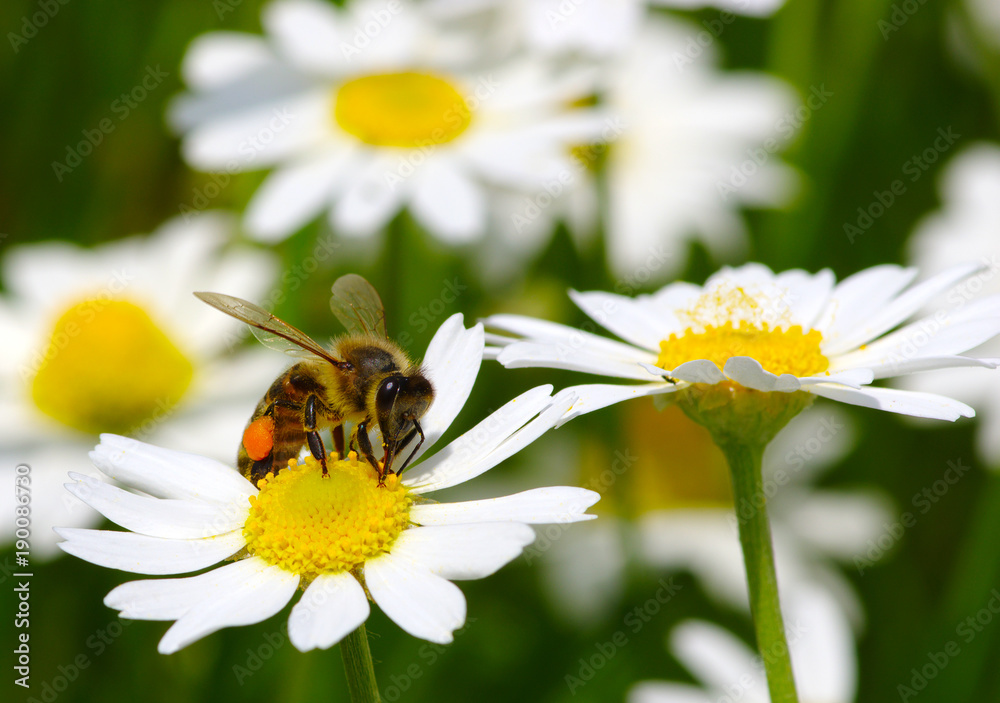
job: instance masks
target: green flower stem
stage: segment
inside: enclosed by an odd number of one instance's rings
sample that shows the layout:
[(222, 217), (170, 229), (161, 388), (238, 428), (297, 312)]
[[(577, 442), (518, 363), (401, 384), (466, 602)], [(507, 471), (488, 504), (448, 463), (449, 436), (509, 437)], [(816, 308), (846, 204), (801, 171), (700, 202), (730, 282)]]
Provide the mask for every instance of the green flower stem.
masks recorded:
[(763, 488), (762, 465), (764, 445), (754, 446), (734, 442), (720, 444), (729, 464), (732, 478), (734, 503), (739, 523), (739, 533), (749, 587), (751, 611), (758, 646), (764, 665), (772, 703), (797, 703), (797, 696), (779, 599), (772, 542)]
[(362, 623), (359, 628), (344, 638), (340, 644), (352, 703), (379, 703), (380, 699), (375, 676), (373, 662), (369, 647), (365, 625)]

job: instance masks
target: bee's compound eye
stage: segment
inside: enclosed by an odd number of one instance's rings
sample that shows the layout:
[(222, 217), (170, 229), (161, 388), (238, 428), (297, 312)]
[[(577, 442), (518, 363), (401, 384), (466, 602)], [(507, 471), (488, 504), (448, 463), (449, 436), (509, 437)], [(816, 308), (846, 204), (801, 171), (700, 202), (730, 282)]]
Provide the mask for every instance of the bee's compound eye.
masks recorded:
[(381, 383), (376, 395), (376, 410), (381, 416), (390, 412), (394, 404), (403, 382), (405, 378), (393, 376), (386, 379)]

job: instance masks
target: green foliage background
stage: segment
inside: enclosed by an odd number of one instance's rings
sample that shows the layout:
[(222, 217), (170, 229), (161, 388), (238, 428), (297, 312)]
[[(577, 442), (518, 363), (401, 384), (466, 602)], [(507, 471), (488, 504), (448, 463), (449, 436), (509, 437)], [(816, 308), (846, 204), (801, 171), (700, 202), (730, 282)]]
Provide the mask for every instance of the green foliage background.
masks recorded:
[[(955, 26), (971, 29), (959, 2), (927, 2), (885, 38), (877, 23), (890, 20), (895, 6), (886, 0), (791, 0), (770, 20), (739, 18), (720, 37), (726, 69), (764, 69), (784, 78), (804, 94), (822, 85), (835, 96), (809, 119), (786, 157), (803, 173), (803, 195), (788, 211), (749, 213), (754, 246), (750, 257), (777, 269), (831, 267), (840, 278), (873, 264), (901, 261), (907, 237), (919, 217), (938, 206), (936, 180), (943, 160), (936, 163), (852, 244), (842, 228), (897, 178), (906, 161), (932, 144), (939, 127), (960, 133), (959, 146), (997, 137), (1000, 63), (973, 30), (956, 42), (981, 65), (979, 72), (962, 65), (947, 41)], [(258, 0), (191, 1), (51, 0), (59, 10), (25, 45), (0, 47), (3, 108), (0, 112), (0, 226), (4, 245), (57, 238), (89, 245), (156, 228), (211, 179), (186, 168), (163, 120), (165, 102), (182, 88), (178, 66), (189, 39), (209, 29), (260, 30)], [(626, 597), (604, 621), (582, 631), (556, 618), (542, 594), (538, 569), (521, 560), (485, 581), (464, 582), (471, 619), (451, 647), (437, 647), (407, 636), (375, 609), (367, 627), (385, 700), (580, 701), (620, 700), (637, 679), (691, 679), (665, 649), (664, 638), (675, 623), (692, 616), (717, 620), (750, 641), (753, 633), (744, 615), (715, 606), (688, 574), (677, 577), (683, 592), (635, 635), (625, 624), (628, 613), (655, 593), (663, 573), (630, 565)], [(865, 603), (869, 625), (859, 645), (861, 703), (896, 700), (898, 685), (953, 639), (958, 622), (982, 609), (1000, 583), (1000, 480), (973, 452), (973, 422), (942, 426), (915, 425), (888, 414), (851, 408), (861, 428), (856, 449), (821, 480), (832, 487), (875, 486), (891, 495), (901, 512), (912, 506), (912, 497), (941, 477), (950, 459), (975, 467), (910, 530), (883, 561), (862, 575), (846, 569)], [(167, 658), (154, 650), (167, 624), (119, 621), (100, 599), (128, 576), (65, 558), (36, 568), (32, 594), (32, 690), (13, 687), (10, 667), (3, 668), (12, 700), (188, 702), (346, 700), (343, 671), (337, 650), (304, 654), (293, 650), (283, 632), (288, 610), (259, 625), (221, 631)], [(455, 311), (470, 319), (532, 300), (532, 310), (571, 324), (584, 321), (565, 300), (564, 289), (612, 288), (598, 246), (579, 254), (562, 232), (519, 284), (487, 291), (460, 258), (422, 235), (405, 215), (394, 221), (382, 254), (366, 263), (339, 261), (311, 276), (274, 312), (318, 335), (329, 333), (328, 286), (339, 274), (357, 270), (383, 291), (393, 334), (411, 333), (414, 353), (424, 348), (437, 324)], [(920, 703), (1000, 701), (1000, 624), (992, 622), (918, 695)], [(583, 381), (579, 375), (539, 370), (505, 371), (488, 362), (458, 425), (466, 428), (524, 388), (548, 381), (560, 386)], [(621, 409), (616, 407), (560, 429), (569, 437), (598, 436), (609, 448), (624, 447)], [(67, 148), (109, 116), (116, 127), (80, 166), (57, 180), (51, 162), (65, 160)], [(586, 685), (572, 693), (564, 680), (623, 629), (629, 640)], [(125, 120), (111, 110), (115, 100), (138, 83), (151, 65), (170, 74)], [(457, 279), (468, 289), (430, 325), (420, 325), (421, 307), (440, 296), (443, 281)], [(0, 28), (20, 34), (23, 21), (42, 7), (38, 0), (6, 0), (0, 7)], [(236, 176), (212, 205), (242, 209), (262, 174)], [(314, 224), (275, 249), (289, 268), (310, 252), (318, 233)], [(537, 452), (528, 451), (497, 470), (530, 484)], [(684, 278), (701, 282), (718, 264), (695, 246)], [(4, 624), (15, 608), (11, 578), (5, 574), (0, 594)], [(13, 629), (5, 623), (0, 650), (13, 648)], [(719, 12), (708, 9), (690, 16), (710, 22)], [(75, 679), (62, 691), (50, 688), (61, 676)], [(259, 668), (243, 680), (237, 667)]]

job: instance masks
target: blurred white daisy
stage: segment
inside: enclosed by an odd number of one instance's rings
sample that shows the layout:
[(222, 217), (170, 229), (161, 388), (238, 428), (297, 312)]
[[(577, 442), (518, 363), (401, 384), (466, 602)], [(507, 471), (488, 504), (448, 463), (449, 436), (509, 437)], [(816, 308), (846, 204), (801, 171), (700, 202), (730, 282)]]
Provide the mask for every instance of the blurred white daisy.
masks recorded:
[[(702, 687), (686, 684), (652, 681), (639, 683), (630, 690), (628, 703), (710, 703), (727, 700), (749, 703), (770, 703), (768, 687), (760, 657), (753, 648), (728, 631), (712, 623), (691, 620), (678, 625), (669, 638), (670, 651), (702, 683)], [(786, 593), (787, 603), (785, 610), (788, 641), (799, 697), (804, 703), (849, 703), (855, 699), (857, 684), (857, 657), (849, 627), (833, 601), (819, 589), (801, 588)]]
[(212, 32), (195, 40), (184, 59), (183, 72), (191, 92), (177, 99), (170, 120), (184, 133), (183, 154), (191, 165), (202, 170), (230, 172), (274, 168), (248, 204), (245, 224), (251, 234), (265, 241), (281, 240), (326, 210), (336, 231), (348, 237), (375, 234), (404, 206), (425, 229), (444, 241), (459, 244), (480, 238), (487, 229), (492, 194), (499, 189), (535, 194), (571, 164), (570, 145), (595, 140), (603, 124), (595, 111), (572, 103), (591, 89), (585, 80), (559, 75), (537, 57), (495, 65), (477, 64), (481, 46), (476, 35), (443, 29), (420, 7), (403, 0), (390, 3), (362, 0), (340, 8), (315, 0), (276, 0), (263, 9), (265, 37), (229, 32)]
[(713, 42), (733, 20), (732, 14), (755, 16), (771, 15), (785, 0), (574, 0), (570, 2), (563, 0), (428, 0), (428, 4), (437, 15), (449, 19), (468, 19), (487, 12), (494, 43), (512, 50), (522, 46), (548, 53), (565, 53), (576, 52), (601, 57), (626, 49), (647, 17), (646, 7), (663, 7), (689, 11), (713, 6), (725, 14), (706, 22), (706, 29), (711, 32), (707, 43)]
[(915, 285), (917, 270), (887, 264), (860, 271), (837, 284), (830, 270), (812, 274), (797, 269), (775, 274), (760, 263), (721, 269), (703, 285), (672, 283), (656, 293), (633, 298), (604, 292), (570, 293), (574, 302), (599, 324), (624, 339), (624, 343), (558, 324), (516, 315), (496, 315), (486, 319), (487, 326), (518, 338), (494, 336), (490, 353), (508, 368), (541, 366), (568, 369), (647, 383), (635, 384), (591, 384), (565, 389), (579, 399), (567, 419), (634, 397), (679, 393), (679, 398), (726, 406), (735, 393), (756, 392), (790, 394), (799, 391), (846, 403), (915, 416), (951, 420), (975, 415), (974, 409), (950, 396), (871, 386), (873, 380), (948, 368), (967, 367), (995, 368), (1000, 361), (960, 355), (1000, 334), (1000, 297), (987, 298), (949, 310), (938, 333), (928, 338), (929, 317), (903, 324), (931, 300), (984, 271), (982, 264), (970, 263), (949, 268)]
[[(694, 574), (708, 593), (729, 607), (748, 610), (749, 604), (734, 509), (747, 511), (755, 506), (733, 506), (726, 461), (706, 430), (684, 416), (677, 407), (658, 412), (650, 405), (635, 403), (626, 408), (624, 445), (629, 449), (586, 469), (583, 479), (571, 481), (605, 494), (597, 511), (602, 519), (557, 536), (540, 562), (555, 608), (568, 619), (586, 625), (617, 607), (624, 588), (626, 559), (661, 570), (687, 570)], [(834, 406), (808, 409), (790, 423), (765, 450), (763, 468), (779, 577), (783, 586), (809, 582), (829, 591), (856, 625), (863, 625), (862, 605), (835, 563), (850, 563), (869, 548), (868, 540), (877, 538), (892, 518), (887, 499), (872, 491), (838, 490), (811, 486), (827, 468), (843, 459), (855, 443), (851, 418)], [(588, 460), (571, 454), (566, 460), (588, 466)], [(587, 456), (603, 456), (602, 452), (587, 448)], [(618, 476), (611, 487), (602, 475)]]
[[(535, 535), (529, 524), (587, 520), (586, 510), (600, 496), (581, 488), (549, 487), (489, 500), (437, 504), (425, 495), (469, 480), (491, 469), (554, 426), (568, 404), (552, 402), (551, 387), (537, 387), (516, 398), (426, 460), (417, 461), (401, 479), (391, 473), (382, 487), (373, 468), (355, 456), (329, 464), (330, 478), (323, 479), (318, 463), (310, 456), (254, 486), (228, 465), (106, 434), (91, 456), (98, 468), (109, 477), (142, 493), (129, 492), (77, 474), (67, 488), (129, 532), (60, 528), (63, 550), (99, 565), (139, 573), (161, 575), (197, 571), (235, 557), (236, 561), (189, 578), (132, 581), (110, 591), (104, 602), (127, 618), (175, 621), (160, 642), (158, 651), (169, 654), (221, 628), (260, 622), (281, 610), (301, 586), (305, 592), (290, 612), (289, 638), (300, 651), (330, 647), (362, 624), (369, 617), (369, 597), (408, 634), (434, 642), (447, 644), (466, 619), (466, 598), (451, 581), (486, 577), (518, 556)], [(429, 448), (447, 431), (467, 399), (479, 370), (483, 347), (482, 325), (466, 330), (458, 314), (442, 325), (428, 348), (423, 367), (436, 390), (436, 399), (422, 420)]]
[[(230, 354), (243, 331), (237, 321), (227, 322), (191, 294), (200, 289), (224, 290), (258, 300), (273, 283), (277, 267), (272, 255), (244, 246), (225, 247), (235, 230), (232, 217), (210, 212), (187, 220), (173, 219), (148, 236), (138, 236), (86, 249), (63, 241), (18, 246), (7, 251), (2, 264), (6, 293), (0, 297), (0, 379), (0, 451), (6, 476), (21, 462), (32, 466), (32, 553), (40, 558), (57, 554), (52, 525), (93, 525), (100, 517), (61, 490), (66, 470), (92, 471), (86, 455), (101, 431), (110, 431), (153, 439), (221, 458), (233, 456), (243, 426), (260, 394), (242, 379), (278, 374), (280, 361), (260, 349)], [(14, 515), (14, 494), (6, 490), (0, 499), (0, 515)]]
[[(924, 312), (930, 316), (922, 329), (923, 335), (914, 339), (916, 347), (938, 343), (939, 338), (949, 335), (956, 317), (948, 308), (965, 311), (987, 308), (1000, 316), (1000, 197), (1000, 146), (982, 143), (972, 146), (954, 158), (944, 169), (940, 188), (943, 208), (919, 223), (910, 240), (909, 260), (921, 270), (936, 274), (964, 260), (979, 260), (984, 268), (967, 280), (956, 285), (945, 297), (946, 306), (938, 305), (928, 306)], [(980, 452), (994, 468), (1000, 469), (1000, 376), (979, 374), (962, 368), (930, 374), (913, 375), (899, 381), (900, 386), (915, 391), (947, 394), (979, 408), (977, 438)], [(977, 356), (1000, 357), (1000, 339), (993, 338), (973, 350)]]
[[(662, 280), (684, 268), (690, 243), (697, 240), (723, 261), (739, 259), (747, 247), (747, 232), (739, 208), (779, 206), (794, 194), (797, 177), (777, 154), (795, 137), (804, 115), (791, 87), (776, 78), (754, 72), (724, 73), (718, 70), (715, 50), (696, 42), (700, 27), (665, 16), (649, 16), (623, 51), (601, 62), (596, 79), (601, 108), (612, 118), (601, 137), (607, 145), (584, 145), (575, 152), (579, 160), (554, 183), (548, 198), (518, 196), (510, 206), (501, 240), (528, 250), (544, 242), (558, 220), (565, 220), (575, 235), (585, 239), (603, 216), (609, 266), (625, 287), (633, 291), (649, 280)], [(809, 96), (817, 110), (826, 98)], [(596, 210), (596, 202), (607, 203), (602, 216)]]

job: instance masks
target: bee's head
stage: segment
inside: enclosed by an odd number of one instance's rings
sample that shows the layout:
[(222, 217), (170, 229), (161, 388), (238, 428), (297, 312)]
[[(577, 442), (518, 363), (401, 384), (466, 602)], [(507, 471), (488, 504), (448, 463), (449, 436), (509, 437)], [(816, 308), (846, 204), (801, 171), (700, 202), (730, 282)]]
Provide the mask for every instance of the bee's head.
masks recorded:
[(423, 375), (418, 373), (413, 375), (393, 374), (383, 379), (378, 386), (375, 397), (376, 418), (381, 431), (386, 451), (385, 466), (388, 471), (397, 452), (410, 438), (414, 431), (420, 432), (418, 421), (426, 412), (434, 398), (433, 387)]

